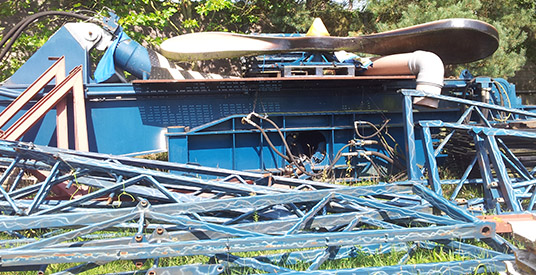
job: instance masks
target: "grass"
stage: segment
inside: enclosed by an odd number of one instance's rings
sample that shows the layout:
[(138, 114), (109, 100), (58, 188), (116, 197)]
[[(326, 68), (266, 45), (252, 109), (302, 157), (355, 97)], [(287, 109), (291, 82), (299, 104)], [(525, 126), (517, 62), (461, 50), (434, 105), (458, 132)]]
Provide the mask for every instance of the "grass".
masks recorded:
[[(482, 198), (483, 196), (483, 192), (482, 187), (481, 185), (473, 184), (464, 184), (460, 190), (457, 197), (459, 198), (468, 199), (466, 200), (477, 198)], [(443, 184), (442, 187), (443, 192), (443, 196), (448, 199), (452, 194), (456, 188), (456, 184)]]

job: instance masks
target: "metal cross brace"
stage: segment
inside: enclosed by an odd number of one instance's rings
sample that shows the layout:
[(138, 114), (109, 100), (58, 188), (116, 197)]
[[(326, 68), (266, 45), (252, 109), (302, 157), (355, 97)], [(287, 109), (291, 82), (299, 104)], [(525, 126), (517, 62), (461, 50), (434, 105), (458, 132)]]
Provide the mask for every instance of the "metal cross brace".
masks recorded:
[[(499, 136), (517, 137), (527, 139), (536, 139), (535, 133), (516, 130), (491, 128), (479, 126), (451, 123), (447, 123), (440, 121), (421, 121), (419, 123), (423, 129), (436, 128), (440, 127), (445, 128), (463, 130), (473, 135), (475, 139), (476, 153), (475, 157), (478, 161), (484, 185), (485, 202), (488, 210), (494, 209), (500, 212), (505, 211), (521, 212), (525, 210), (532, 210), (532, 208), (524, 208), (521, 203), (522, 199), (532, 198), (534, 182), (531, 176), (521, 176), (517, 178), (513, 178), (507, 169), (506, 163), (516, 171), (518, 175), (523, 175), (526, 169), (502, 141), (499, 143)], [(432, 185), (440, 190), (441, 184), (437, 172), (436, 161), (432, 154), (427, 154), (427, 168), (430, 173), (437, 175), (431, 177)], [(431, 136), (430, 132), (425, 130), (424, 133), (426, 143), (425, 147), (432, 147), (430, 135)], [(506, 204), (504, 208), (498, 207), (497, 203), (503, 202)], [(493, 164), (493, 170), (496, 177), (492, 176), (491, 164)], [(502, 152), (501, 147), (506, 153)]]
[[(398, 250), (407, 251), (396, 268), (410, 272), (436, 271), (448, 266), (460, 266), (458, 262), (435, 264), (403, 265), (411, 259), (415, 249), (445, 249), (471, 260), (463, 263), (463, 267), (477, 270), (480, 264), (487, 263), (490, 269), (503, 270), (500, 265), (491, 261), (512, 259), (513, 255), (502, 253), (510, 247), (495, 235), (494, 224), (477, 220), (470, 214), (415, 181), (393, 184), (355, 187), (335, 186), (303, 180), (272, 179), (278, 184), (267, 186), (247, 184), (266, 176), (227, 170), (218, 172), (225, 181), (218, 180), (213, 174), (206, 178), (194, 178), (180, 172), (206, 169), (165, 164), (178, 169), (174, 172), (142, 168), (145, 162), (123, 158), (107, 158), (103, 155), (65, 150), (0, 141), (0, 152), (3, 163), (31, 173), (42, 174), (42, 179), (29, 186), (20, 185), (4, 194), (1, 206), (7, 210), (0, 218), (0, 229), (7, 239), (0, 244), (0, 270), (5, 271), (42, 269), (56, 263), (67, 263), (64, 271), (73, 273), (94, 268), (104, 263), (130, 259), (140, 264), (150, 258), (154, 266), (144, 272), (194, 272), (194, 270), (217, 274), (226, 269), (247, 268), (253, 272), (304, 272), (312, 274), (318, 271), (335, 272), (323, 269), (324, 262)], [(173, 266), (160, 266), (160, 259), (193, 255), (205, 255), (221, 261), (220, 265), (206, 262)], [(495, 251), (468, 245), (457, 240), (482, 239), (500, 249)], [(109, 194), (124, 194), (137, 205), (118, 200), (108, 203)], [(18, 232), (36, 230), (44, 233), (26, 239)], [(58, 188), (64, 190), (72, 188), (79, 191), (63, 197), (56, 194)], [(318, 186), (317, 190), (305, 191), (291, 188), (303, 185)], [(24, 211), (25, 215), (17, 215), (6, 198), (11, 198), (14, 205)], [(307, 270), (299, 271), (288, 262), (308, 264)], [(395, 266), (363, 268), (359, 270), (381, 270), (388, 272)], [(430, 214), (431, 208), (440, 209), (444, 215)], [(272, 254), (267, 251), (281, 249), (289, 252)], [(13, 174), (20, 174), (13, 170), (3, 174), (6, 179)], [(240, 256), (241, 251), (258, 255), (249, 257)], [(240, 177), (236, 183), (227, 180)], [(340, 272), (352, 272), (353, 268)]]
[[(475, 163), (480, 168), (485, 210), (500, 213), (504, 211), (520, 212), (533, 209), (534, 203), (529, 203), (528, 207), (524, 207), (521, 202), (525, 199), (533, 200), (534, 194), (534, 177), (530, 171), (500, 137), (505, 136), (523, 139), (532, 139), (536, 138), (533, 133), (501, 128), (497, 128), (495, 122), (489, 120), (491, 112), (485, 114), (482, 109), (512, 114), (508, 121), (504, 120), (498, 121), (502, 124), (514, 121), (520, 117), (535, 118), (536, 114), (518, 109), (510, 108), (458, 98), (441, 95), (430, 95), (419, 91), (409, 90), (400, 90), (404, 97), (406, 121), (406, 144), (408, 148), (415, 148), (414, 125), (420, 125), (423, 135), (423, 149), (426, 161), (425, 165), (428, 184), (438, 194), (442, 194), (442, 186), (445, 182), (440, 179), (438, 163), (436, 159), (453, 136), (455, 131), (467, 132), (473, 136), (476, 154), (466, 169), (458, 182), (453, 194), (449, 197), (454, 201), (464, 184), (468, 183), (469, 174), (475, 169)], [(415, 123), (412, 116), (413, 110), (411, 98), (417, 96), (424, 96), (465, 105), (468, 107), (456, 122), (431, 121), (420, 121)], [(416, 150), (408, 150), (408, 160), (407, 165), (410, 178), (417, 179), (425, 171), (418, 169), (416, 161)], [(431, 128), (447, 128), (452, 130), (434, 149), (434, 141), (432, 137)], [(519, 175), (513, 179), (512, 175)], [(471, 115), (476, 112), (476, 116)]]

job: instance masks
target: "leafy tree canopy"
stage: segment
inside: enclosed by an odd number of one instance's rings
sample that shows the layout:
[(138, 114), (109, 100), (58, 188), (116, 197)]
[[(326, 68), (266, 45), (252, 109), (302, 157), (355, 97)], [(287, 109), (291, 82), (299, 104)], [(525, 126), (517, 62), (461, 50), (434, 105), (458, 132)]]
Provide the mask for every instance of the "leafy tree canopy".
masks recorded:
[[(103, 13), (108, 9), (114, 10), (121, 18), (120, 23), (131, 37), (146, 46), (152, 47), (159, 44), (166, 38), (190, 32), (207, 31), (227, 31), (244, 33), (261, 32), (267, 33), (274, 32), (305, 32), (315, 17), (321, 17), (331, 34), (340, 36), (364, 34), (394, 29), (440, 19), (458, 17), (478, 19), (493, 24), (498, 30), (501, 38), (500, 47), (493, 56), (484, 60), (450, 68), (451, 74), (456, 74), (463, 68), (469, 68), (474, 74), (498, 77), (510, 77), (524, 65), (528, 58), (536, 63), (536, 2), (532, 0), (433, 0), (421, 1), (399, 0), (353, 0), (348, 1), (322, 0), (116, 0), (79, 1), (75, 0), (37, 1), (25, 0), (0, 2), (0, 31), (4, 34), (19, 21), (27, 16), (40, 11), (55, 10), (76, 11), (92, 16), (99, 12)], [(0, 64), (0, 82), (9, 76), (68, 19), (56, 17), (52, 17), (32, 23), (22, 34), (14, 45), (7, 58), (3, 59)]]

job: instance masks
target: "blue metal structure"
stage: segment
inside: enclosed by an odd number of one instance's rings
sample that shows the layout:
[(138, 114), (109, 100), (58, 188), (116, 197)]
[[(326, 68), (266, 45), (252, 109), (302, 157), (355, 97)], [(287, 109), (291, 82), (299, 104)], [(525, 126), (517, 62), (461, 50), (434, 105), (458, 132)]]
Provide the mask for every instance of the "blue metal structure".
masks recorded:
[[(123, 31), (117, 22), (119, 18), (111, 11), (109, 18), (103, 18), (100, 26), (93, 23), (68, 23), (51, 36), (48, 41), (31, 56), (3, 85), (8, 89), (29, 85), (55, 61), (50, 59), (65, 56), (66, 62), (66, 72), (82, 64), (84, 71), (84, 80), (85, 84), (95, 83), (94, 73), (98, 74), (99, 68), (107, 63), (115, 73), (114, 65), (122, 69), (117, 71), (118, 78), (110, 79), (110, 81), (119, 82), (123, 79), (123, 69), (139, 78), (148, 78), (153, 64), (150, 60), (155, 53), (129, 38)], [(95, 72), (91, 70), (92, 66), (90, 52), (94, 48), (106, 51)]]
[[(353, 170), (353, 176), (359, 176), (363, 170), (371, 169), (369, 162), (358, 155), (357, 151), (375, 151), (396, 159), (397, 162), (402, 163), (404, 153), (396, 155), (393, 151), (404, 152), (403, 146), (405, 119), (414, 115), (416, 121), (424, 118), (455, 122), (457, 118), (463, 111), (455, 104), (443, 104), (436, 110), (421, 108), (415, 113), (403, 112), (403, 97), (396, 93), (397, 88), (414, 85), (413, 79), (404, 79), (330, 78), (315, 81), (298, 79), (276, 80), (267, 80), (267, 85), (275, 86), (272, 93), (266, 92), (262, 95), (256, 91), (253, 100), (236, 102), (238, 106), (246, 106), (275, 122), (272, 124), (255, 117), (258, 127), (242, 123), (248, 108), (242, 109), (232, 108), (234, 114), (191, 128), (168, 128), (168, 139), (170, 160), (177, 162), (198, 162), (205, 165), (234, 169), (265, 170), (284, 169), (288, 162), (282, 157), (274, 153), (267, 142), (268, 138), (280, 152), (286, 152), (285, 142), (298, 144), (295, 154), (306, 151), (306, 157), (312, 158), (319, 148), (324, 148), (323, 157), (317, 157), (313, 164), (317, 172), (332, 164), (339, 150), (346, 149), (349, 143), (367, 136), (376, 143), (352, 147), (347, 153), (353, 152), (354, 158), (344, 157), (334, 164), (337, 168), (344, 170), (350, 166)], [(481, 88), (492, 82), (480, 79), (476, 81), (457, 80), (447, 81), (444, 89), (446, 94), (459, 95), (472, 88), (480, 93)], [(255, 91), (262, 88), (254, 81), (244, 81), (242, 86), (236, 86), (236, 91), (242, 91), (250, 96), (247, 88)], [(424, 152), (418, 147), (415, 154), (406, 157), (413, 165), (424, 164)], [(514, 107), (519, 106), (513, 85), (503, 85)], [(377, 157), (375, 161), (389, 168), (394, 166)], [(500, 91), (492, 86), (488, 89), (494, 95)], [(302, 88), (307, 91), (307, 96), (301, 95)], [(278, 136), (278, 127), (284, 137)], [(210, 105), (207, 111), (214, 112)], [(236, 96), (236, 101), (244, 95)], [(383, 126), (387, 126), (381, 131), (377, 131)], [(419, 179), (420, 175), (412, 178)], [(325, 96), (329, 93), (334, 96)]]
[[(426, 155), (426, 164), (425, 169), (428, 183), (438, 195), (442, 195), (442, 181), (440, 180), (437, 157), (441, 154), (452, 140), (455, 133), (460, 132), (470, 135), (473, 140), (471, 144), (475, 148), (465, 148), (466, 152), (475, 152), (470, 157), (461, 179), (453, 182), (456, 186), (453, 192), (449, 195), (451, 200), (456, 200), (464, 184), (479, 183), (484, 199), (463, 200), (459, 201), (474, 210), (493, 212), (499, 214), (505, 211), (511, 212), (533, 211), (535, 201), (534, 178), (532, 167), (522, 161), (523, 157), (528, 156), (526, 151), (516, 153), (508, 147), (521, 143), (530, 145), (536, 136), (529, 128), (524, 131), (510, 129), (532, 123), (536, 114), (528, 111), (440, 95), (426, 95), (430, 97), (445, 101), (455, 102), (468, 107), (456, 122), (446, 122), (439, 120), (423, 120), (416, 122), (408, 115), (406, 145), (409, 148), (417, 147), (415, 140), (415, 125), (422, 129), (423, 141), (423, 150)], [(407, 114), (412, 113), (411, 97), (422, 96), (422, 92), (407, 90), (401, 91), (405, 98)], [(409, 160), (416, 158), (410, 156), (416, 152), (410, 150), (407, 164), (412, 179), (420, 172), (417, 163)], [(435, 148), (432, 136), (432, 129), (450, 129), (441, 142), (437, 142)], [(480, 177), (470, 177), (471, 172), (477, 168), (480, 173)]]
[[(84, 67), (89, 144), (90, 150), (102, 153), (136, 155), (167, 151), (171, 162), (193, 163), (220, 168), (290, 174), (306, 177), (324, 174), (340, 177), (397, 180), (408, 158), (413, 165), (425, 165), (425, 153), (417, 146), (415, 154), (407, 156), (402, 145), (409, 129), (405, 129), (404, 99), (396, 90), (415, 88), (414, 76), (368, 76), (354, 77), (340, 76), (318, 77), (217, 79), (197, 80), (170, 80), (150, 79), (155, 68), (155, 53), (128, 39), (122, 39), (123, 33), (113, 13), (110, 18), (105, 18), (100, 31), (96, 31), (97, 25), (66, 26), (61, 29), (12, 77), (1, 86), (0, 106), (5, 106), (49, 65), (48, 57), (65, 55), (68, 69), (80, 64)], [(445, 80), (443, 93), (518, 108), (521, 104), (515, 94), (515, 87), (504, 80), (472, 77), (467, 71), (458, 80)], [(107, 62), (146, 80), (138, 80), (131, 83), (95, 83), (89, 60), (89, 50), (112, 42), (105, 55), (112, 58)], [(42, 145), (55, 146), (55, 113), (54, 109), (21, 140)], [(445, 103), (438, 110), (421, 108), (414, 115), (416, 119), (440, 119), (446, 122), (455, 122), (458, 115), (463, 112), (456, 104)], [(277, 66), (317, 65), (315, 58), (293, 57)], [(409, 179), (420, 179), (419, 172), (409, 169)], [(258, 114), (253, 120), (243, 120), (248, 114)], [(275, 61), (276, 57), (265, 56), (263, 60)], [(333, 61), (332, 55), (323, 61)], [(119, 72), (114, 80), (122, 79)], [(93, 36), (84, 35), (88, 29)], [(489, 97), (482, 99), (482, 95), (488, 93)], [(57, 45), (60, 40), (65, 49)], [(45, 88), (43, 93), (47, 93), (50, 88)]]
[[(304, 52), (294, 52), (275, 55), (265, 55), (246, 58), (241, 59), (245, 77), (256, 77), (279, 76), (289, 77), (296, 76), (355, 76), (357, 72), (364, 72), (373, 63), (369, 60), (364, 58), (362, 59), (356, 55), (346, 54), (346, 60), (339, 60), (335, 54), (330, 52), (314, 52), (310, 53)], [(288, 36), (292, 37), (301, 36), (305, 36), (298, 34), (268, 34), (271, 36)]]
[[(452, 273), (503, 271), (502, 261), (512, 260), (511, 245), (495, 234), (495, 224), (478, 220), (469, 213), (416, 182), (372, 186), (350, 187), (236, 171), (65, 150), (27, 144), (1, 141), (0, 148), (1, 161), (8, 165), (1, 182), (10, 189), (0, 188), (4, 200), (2, 206), (4, 215), (0, 217), (0, 230), (10, 233), (0, 244), (0, 271), (38, 270), (44, 272), (49, 264), (66, 263), (64, 272), (78, 273), (116, 260), (132, 260), (140, 269), (145, 261), (150, 261), (150, 269), (135, 271), (150, 274), (164, 272), (205, 272), (216, 275), (225, 272), (315, 274), (319, 272), (330, 273), (390, 272), (395, 269), (409, 274), (422, 273), (431, 274), (447, 270)], [(336, 270), (321, 269), (323, 262), (398, 251), (399, 265), (376, 267), (359, 267)], [(416, 250), (447, 250), (465, 260), (428, 264), (408, 264)], [(162, 265), (165, 257), (207, 255), (207, 262), (170, 266)], [(69, 197), (61, 198), (53, 189), (65, 183), (64, 190), (74, 187), (78, 190)], [(36, 183), (23, 186), (25, 174), (47, 175)], [(462, 241), (466, 239), (484, 240), (492, 249), (479, 247)], [(28, 238), (20, 233), (23, 229), (42, 233)], [(297, 248), (301, 250), (273, 254), (266, 251)], [(259, 256), (241, 256), (241, 252), (254, 252)], [(444, 215), (430, 214), (432, 208), (439, 209)], [(8, 176), (17, 174), (17, 179), (7, 182)], [(92, 191), (75, 195), (90, 186)]]
[[(424, 274), (504, 271), (504, 261), (512, 261), (514, 247), (495, 233), (495, 224), (476, 219), (471, 213), (496, 213), (533, 211), (536, 198), (533, 151), (529, 150), (536, 136), (530, 129), (536, 114), (524, 110), (512, 84), (502, 79), (475, 77), (465, 70), (459, 78), (446, 80), (440, 96), (414, 90), (415, 76), (307, 76), (193, 80), (156, 79), (155, 53), (126, 38), (113, 15), (102, 22), (104, 30), (94, 24), (70, 25), (59, 30), (21, 69), (0, 87), (0, 106), (6, 106), (50, 64), (49, 57), (65, 56), (68, 69), (83, 64), (90, 153), (52, 148), (55, 144), (56, 115), (53, 110), (18, 142), (0, 141), (0, 202), (1, 212), (0, 271), (45, 270), (52, 264), (65, 264), (57, 274), (75, 274), (118, 260), (134, 261), (136, 268), (119, 274), (219, 274), (223, 273), (318, 274)], [(285, 68), (296, 66), (313, 67), (335, 62), (331, 54), (265, 56), (259, 71), (277, 69), (286, 76)], [(354, 259), (388, 253), (397, 258), (397, 265), (368, 267), (357, 264), (338, 270), (325, 269), (325, 262)], [(104, 83), (96, 83), (89, 59), (89, 50), (110, 44), (101, 65), (113, 70)], [(414, 263), (414, 255), (423, 251), (446, 251), (460, 259), (433, 263)], [(461, 168), (459, 179), (443, 179), (440, 173), (453, 158)], [(118, 155), (135, 155), (167, 151), (170, 162), (152, 161)], [(441, 101), (437, 110), (414, 105), (412, 98), (424, 96)], [(379, 181), (378, 185), (353, 187), (322, 182), (342, 180), (347, 183), (367, 179)], [(168, 258), (194, 255), (207, 257), (194, 263), (169, 263)], [(459, 196), (466, 188), (477, 188), (483, 197), (468, 199)], [(125, 84), (119, 68), (142, 79)], [(52, 87), (46, 87), (41, 94), (47, 94)]]
[[(326, 141), (326, 164), (336, 155), (337, 151), (351, 140), (357, 138), (353, 121), (357, 120), (370, 122), (379, 127), (390, 119), (389, 131), (400, 144), (402, 133), (400, 97), (396, 92), (396, 87), (412, 87), (414, 80), (410, 77), (401, 78), (361, 79), (304, 80), (300, 79), (277, 80), (271, 79), (256, 79), (205, 81), (137, 81), (132, 84), (87, 84), (88, 129), (90, 137), (90, 150), (113, 154), (130, 154), (168, 150), (169, 143), (170, 161), (185, 161), (232, 169), (270, 170), (284, 167), (284, 162), (277, 156), (269, 159), (266, 152), (262, 158), (259, 152), (269, 150), (266, 144), (252, 149), (252, 144), (261, 144), (259, 133), (241, 124), (241, 118), (253, 111), (257, 111), (275, 121), (285, 133), (310, 133)], [(23, 140), (45, 145), (54, 145), (55, 113), (51, 112)], [(454, 108), (445, 108), (440, 110), (428, 110), (418, 116), (436, 118), (455, 117), (458, 110)], [(232, 145), (233, 136), (239, 136), (234, 147), (252, 151), (246, 159), (229, 159), (228, 153)], [(360, 132), (368, 136), (374, 132), (370, 126), (360, 125)], [(175, 146), (186, 136), (190, 143), (181, 148)], [(174, 133), (178, 125), (190, 130), (183, 133)], [(254, 164), (247, 158), (255, 154), (260, 161)], [(219, 144), (224, 139), (227, 145), (223, 148), (219, 145), (211, 148), (208, 144)], [(282, 139), (273, 139), (277, 145), (281, 146)], [(202, 157), (203, 152), (212, 155), (209, 159)], [(312, 141), (302, 140), (304, 147)], [(308, 87), (316, 89), (303, 92)], [(374, 151), (383, 150), (377, 146)], [(326, 97), (327, 92), (334, 96)], [(10, 101), (6, 98), (4, 105)], [(342, 159), (340, 165), (345, 163)]]

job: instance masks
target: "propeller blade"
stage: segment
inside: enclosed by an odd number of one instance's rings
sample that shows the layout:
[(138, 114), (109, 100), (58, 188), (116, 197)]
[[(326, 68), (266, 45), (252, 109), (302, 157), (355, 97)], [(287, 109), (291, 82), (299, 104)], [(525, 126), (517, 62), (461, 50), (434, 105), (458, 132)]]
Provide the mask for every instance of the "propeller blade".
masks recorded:
[(346, 50), (344, 51), (384, 55), (411, 52), (418, 50), (430, 51), (438, 55), (445, 64), (456, 64), (472, 62), (490, 56), (498, 48), (499, 38), (497, 30), (491, 25), (481, 21), (469, 19), (446, 19), (375, 34), (351, 37), (306, 36), (302, 37), (278, 37), (258, 35), (248, 35), (219, 32), (210, 32), (186, 34), (168, 39), (161, 44), (161, 53), (172, 60), (187, 61), (216, 59), (265, 54), (269, 54), (298, 51), (331, 51)]

